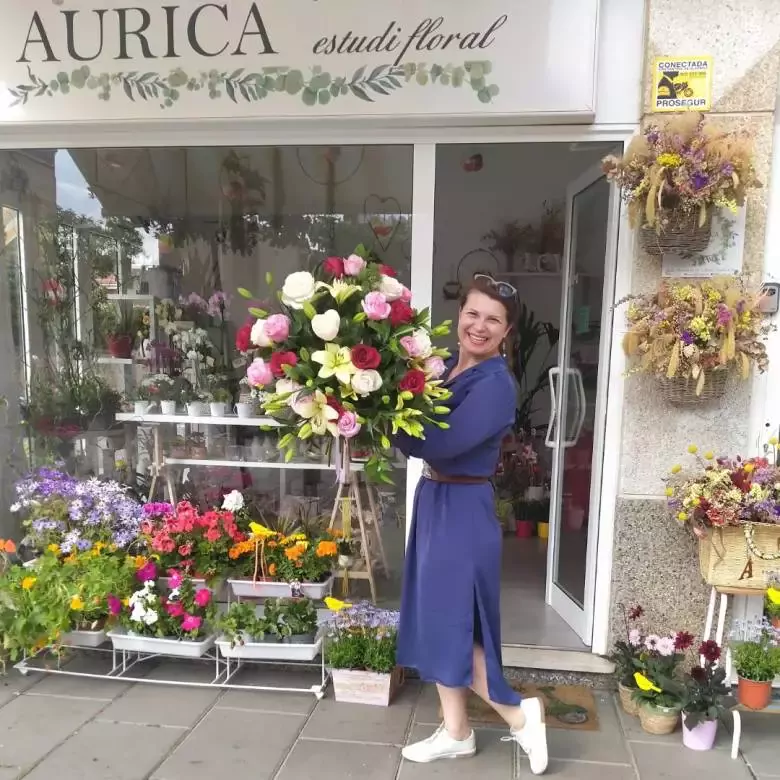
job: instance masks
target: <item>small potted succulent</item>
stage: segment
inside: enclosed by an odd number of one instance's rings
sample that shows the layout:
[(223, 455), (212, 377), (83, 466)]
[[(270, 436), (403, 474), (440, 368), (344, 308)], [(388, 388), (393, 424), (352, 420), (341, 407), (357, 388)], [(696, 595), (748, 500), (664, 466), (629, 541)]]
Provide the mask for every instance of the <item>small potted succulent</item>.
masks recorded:
[(738, 676), (738, 699), (740, 704), (752, 710), (761, 710), (766, 708), (771, 701), (773, 680), (780, 672), (780, 647), (777, 643), (775, 633), (771, 627), (766, 627), (755, 639), (738, 641), (732, 649), (733, 662)]

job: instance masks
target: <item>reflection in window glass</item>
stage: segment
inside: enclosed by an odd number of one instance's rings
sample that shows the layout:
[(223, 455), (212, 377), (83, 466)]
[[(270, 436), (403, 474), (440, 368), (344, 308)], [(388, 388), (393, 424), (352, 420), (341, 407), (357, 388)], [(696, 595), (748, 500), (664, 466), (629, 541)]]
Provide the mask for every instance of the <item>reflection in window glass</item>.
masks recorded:
[[(335, 491), (333, 472), (322, 467), (326, 456), (314, 444), (297, 468), (281, 468), (275, 437), (256, 428), (216, 424), (187, 424), (186, 405), (200, 398), (224, 404), (229, 415), (237, 403), (256, 403), (242, 383), (246, 360), (236, 348), (236, 337), (252, 306), (273, 310), (277, 305), (272, 292), (289, 272), (311, 268), (329, 255), (347, 255), (360, 243), (373, 250), (409, 284), (411, 248), (412, 147), (341, 147), (165, 148), (44, 150), (13, 155), (26, 181), (15, 197), (29, 225), (26, 267), (28, 310), (26, 317), (8, 269), (21, 267), (19, 259), (5, 263), (10, 326), (18, 364), (25, 366), (30, 390), (21, 407), (31, 439), (30, 459), (37, 464), (62, 459), (71, 473), (113, 476), (161, 499), (174, 493), (205, 505), (219, 503), (223, 494), (237, 488), (252, 500), (252, 511), (266, 522), (285, 517), (288, 525), (307, 525), (329, 515)], [(403, 523), (395, 514), (404, 508), (404, 474), (395, 476), (396, 487), (380, 491), (378, 515), (391, 569), (398, 573), (404, 545)], [(116, 413), (149, 402), (149, 383), (166, 389), (152, 400), (174, 402), (182, 420), (158, 427), (117, 422)], [(379, 594), (390, 599), (397, 597), (398, 584), (386, 582)], [(251, 302), (236, 294), (239, 287), (252, 291)], [(159, 479), (152, 480), (157, 467), (165, 465)]]

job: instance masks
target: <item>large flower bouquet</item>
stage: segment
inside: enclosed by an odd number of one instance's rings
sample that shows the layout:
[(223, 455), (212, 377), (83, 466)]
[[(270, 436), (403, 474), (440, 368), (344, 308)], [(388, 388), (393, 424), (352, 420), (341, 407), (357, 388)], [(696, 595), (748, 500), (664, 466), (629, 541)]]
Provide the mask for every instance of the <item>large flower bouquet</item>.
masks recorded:
[[(449, 322), (432, 329), (427, 309), (419, 312), (410, 305), (411, 293), (395, 277), (395, 271), (377, 261), (361, 246), (349, 258), (329, 257), (311, 273), (305, 270), (289, 274), (278, 294), (282, 311), (269, 316), (265, 310), (249, 309), (255, 320), (250, 332), (253, 359), (247, 370), (248, 383), (265, 394), (264, 410), (283, 424), (280, 445), (290, 460), (296, 452), (298, 442), (317, 435), (350, 440), (355, 449), (371, 453), (366, 469), (372, 478), (389, 481), (391, 436), (400, 430), (414, 437), (422, 437), (424, 423), (447, 427), (439, 416), (449, 411), (442, 403), (451, 394), (440, 385), (447, 351), (432, 346), (432, 338), (449, 333)], [(248, 290), (238, 290), (243, 297), (252, 298)]]
[(142, 517), (142, 505), (130, 496), (127, 488), (114, 481), (94, 479), (82, 481), (56, 469), (42, 468), (15, 484), (16, 500), (10, 510), (24, 514), (23, 524), (27, 531), (25, 543), (41, 552), (54, 544), (64, 554), (91, 549), (95, 543), (110, 544), (123, 549), (137, 538)]
[(744, 378), (748, 377), (751, 365), (755, 364), (760, 372), (766, 371), (768, 361), (764, 339), (770, 328), (759, 309), (760, 294), (748, 290), (741, 279), (718, 278), (700, 283), (666, 283), (653, 295), (626, 297), (628, 330), (623, 340), (623, 349), (634, 365), (629, 371), (647, 373), (665, 377), (690, 377), (697, 381), (697, 392), (701, 393), (707, 372), (728, 369), (736, 371)]
[[(747, 523), (780, 523), (780, 468), (765, 458), (715, 457), (710, 451), (701, 455), (694, 444), (688, 450), (696, 459), (694, 467), (686, 470), (680, 464), (673, 466), (671, 474), (665, 479), (668, 504), (680, 522), (689, 524), (696, 536), (704, 537), (707, 528), (740, 525)], [(770, 443), (776, 448), (778, 441), (773, 438)]]
[(603, 162), (608, 178), (620, 186), (632, 226), (646, 225), (661, 232), (673, 221), (682, 217), (696, 218), (701, 226), (709, 218), (713, 207), (726, 208), (734, 212), (744, 204), (746, 189), (760, 185), (755, 176), (751, 136), (743, 132), (724, 132), (698, 114), (686, 114), (674, 118), (659, 126), (654, 124), (632, 140), (623, 157), (609, 156)]
[(189, 502), (181, 501), (175, 508), (169, 504), (160, 502), (148, 503), (143, 507), (144, 517), (140, 528), (142, 541), (164, 570), (173, 569), (195, 576), (211, 579), (221, 572), (229, 561), (228, 552), (235, 545), (244, 541), (246, 537), (238, 528), (233, 513), (225, 510), (212, 510), (202, 513)]

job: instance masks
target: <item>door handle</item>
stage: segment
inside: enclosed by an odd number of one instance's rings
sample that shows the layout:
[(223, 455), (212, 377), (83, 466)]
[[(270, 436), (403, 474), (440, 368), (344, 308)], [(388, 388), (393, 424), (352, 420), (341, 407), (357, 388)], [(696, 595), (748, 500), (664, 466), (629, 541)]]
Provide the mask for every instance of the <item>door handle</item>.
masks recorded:
[(549, 383), (551, 399), (551, 408), (545, 440), (545, 445), (550, 448), (555, 448), (555, 437), (553, 436), (555, 417), (556, 419), (556, 399), (554, 377), (560, 375), (560, 368), (556, 366), (548, 370)]
[(578, 402), (578, 414), (577, 423), (574, 435), (571, 440), (567, 440), (563, 445), (569, 447), (574, 446), (579, 439), (583, 428), (587, 413), (587, 400), (581, 371), (578, 369), (567, 369), (574, 376)]

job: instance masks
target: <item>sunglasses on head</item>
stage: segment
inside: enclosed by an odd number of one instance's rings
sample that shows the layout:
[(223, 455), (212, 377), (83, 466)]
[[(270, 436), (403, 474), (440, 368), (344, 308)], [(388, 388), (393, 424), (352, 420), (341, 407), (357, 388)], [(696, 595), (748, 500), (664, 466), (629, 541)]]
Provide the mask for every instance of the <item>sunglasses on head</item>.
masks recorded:
[(496, 291), (498, 295), (504, 298), (516, 298), (518, 294), (516, 288), (507, 282), (501, 281), (497, 281), (490, 275), (481, 273), (477, 273), (472, 277), (476, 281), (483, 281)]

